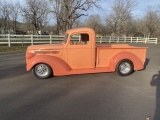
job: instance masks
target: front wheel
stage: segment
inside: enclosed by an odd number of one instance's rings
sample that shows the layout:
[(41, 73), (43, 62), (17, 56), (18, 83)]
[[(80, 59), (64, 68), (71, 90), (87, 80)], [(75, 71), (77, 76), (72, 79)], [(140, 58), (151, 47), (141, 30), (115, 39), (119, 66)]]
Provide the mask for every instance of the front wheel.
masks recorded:
[(117, 73), (121, 76), (126, 76), (132, 74), (134, 70), (133, 67), (133, 63), (129, 60), (124, 60), (120, 61), (117, 65), (116, 69)]
[(34, 75), (39, 78), (44, 79), (49, 78), (51, 76), (52, 72), (52, 70), (50, 66), (46, 64), (42, 63), (39, 63), (41, 64), (36, 64), (38, 65), (34, 66), (33, 71)]

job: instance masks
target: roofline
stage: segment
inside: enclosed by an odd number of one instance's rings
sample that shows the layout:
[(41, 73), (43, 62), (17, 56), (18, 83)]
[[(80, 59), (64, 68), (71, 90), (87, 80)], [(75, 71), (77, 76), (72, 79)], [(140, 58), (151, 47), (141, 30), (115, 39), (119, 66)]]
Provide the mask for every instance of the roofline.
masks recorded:
[(94, 33), (96, 32), (91, 28), (75, 28), (73, 29), (67, 30), (66, 33), (72, 33), (70, 34), (77, 32), (83, 32), (84, 30), (84, 32), (88, 31)]

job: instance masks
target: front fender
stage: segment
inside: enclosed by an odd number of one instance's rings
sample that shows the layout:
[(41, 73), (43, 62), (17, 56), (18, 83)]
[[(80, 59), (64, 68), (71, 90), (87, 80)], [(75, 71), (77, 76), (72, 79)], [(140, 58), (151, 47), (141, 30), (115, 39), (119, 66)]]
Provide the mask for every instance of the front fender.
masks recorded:
[(144, 68), (144, 64), (135, 54), (128, 52), (122, 52), (120, 53), (119, 53), (112, 57), (112, 58), (110, 62), (109, 66), (112, 71), (115, 71), (117, 64), (122, 60), (127, 59), (131, 61), (132, 61), (132, 62), (134, 66), (134, 70), (140, 70)]
[(35, 55), (35, 56), (29, 59), (27, 59), (27, 63), (26, 67), (27, 71), (31, 70), (36, 64), (41, 63), (45, 63), (49, 65), (52, 69), (54, 72), (53, 72), (55, 76), (58, 75), (66, 75), (67, 73), (70, 69), (70, 68), (66, 62), (61, 59), (54, 56), (44, 55)]

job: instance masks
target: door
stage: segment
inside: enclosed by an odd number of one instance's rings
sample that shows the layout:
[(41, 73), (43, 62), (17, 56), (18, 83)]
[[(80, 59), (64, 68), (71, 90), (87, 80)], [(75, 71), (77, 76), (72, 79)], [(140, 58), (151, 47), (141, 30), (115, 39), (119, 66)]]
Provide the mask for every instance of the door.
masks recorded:
[(68, 42), (67, 49), (67, 58), (69, 66), (73, 69), (79, 69), (88, 68), (92, 68), (94, 67), (92, 63), (93, 59), (92, 61), (92, 51), (90, 42), (91, 42), (89, 38), (89, 34), (85, 34), (87, 33), (83, 34), (75, 34), (70, 37), (70, 41)]

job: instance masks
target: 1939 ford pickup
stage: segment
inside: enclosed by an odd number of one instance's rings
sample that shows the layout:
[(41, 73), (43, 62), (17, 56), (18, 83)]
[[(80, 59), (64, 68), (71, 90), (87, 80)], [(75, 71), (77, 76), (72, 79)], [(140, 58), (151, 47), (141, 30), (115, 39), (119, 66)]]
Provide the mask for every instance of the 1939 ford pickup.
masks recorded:
[[(89, 28), (75, 28), (77, 29), (73, 29), (66, 31), (64, 39), (61, 44), (56, 44), (36, 45), (32, 45), (27, 48), (26, 55), (26, 67), (27, 71), (31, 70), (32, 69), (35, 76), (39, 78), (47, 78), (51, 76), (51, 75), (56, 76), (68, 75), (77, 74), (98, 73), (103, 72), (115, 72), (115, 71), (121, 76), (125, 76), (129, 75), (135, 71), (143, 69), (146, 58), (146, 48), (144, 47), (137, 47), (131, 46), (127, 44), (96, 44), (96, 38), (94, 30)], [(79, 36), (80, 39), (77, 41), (75, 40), (75, 36)]]

